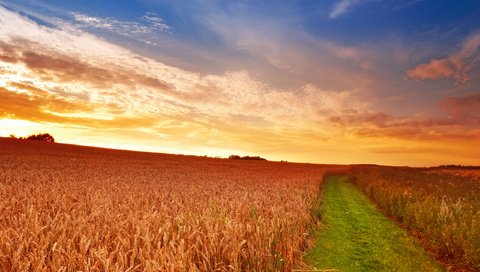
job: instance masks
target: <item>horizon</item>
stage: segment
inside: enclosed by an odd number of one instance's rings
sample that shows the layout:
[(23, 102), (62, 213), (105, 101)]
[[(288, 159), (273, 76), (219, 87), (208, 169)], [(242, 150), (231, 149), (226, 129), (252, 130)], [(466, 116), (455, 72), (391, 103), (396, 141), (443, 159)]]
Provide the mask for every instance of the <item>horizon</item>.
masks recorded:
[(244, 1), (231, 2), (190, 0), (186, 1), (154, 0), (103, 1), (93, 4), (86, 0), (71, 2), (52, 0), (30, 1), (0, 1), (0, 137), (50, 133), (60, 143), (134, 151), (216, 157), (256, 155), (275, 161), (329, 164), (370, 164), (400, 166), (479, 165), (478, 141), (480, 136), (480, 3), (473, 1), (454, 2), (422, 0), (380, 1), (359, 0), (299, 1), (288, 3)]
[[(404, 165), (389, 165), (374, 163), (361, 163), (339, 164), (320, 163), (316, 162), (300, 161), (274, 160), (269, 158), (265, 158), (259, 154), (248, 154), (246, 155), (242, 155), (240, 156), (255, 157), (259, 157), (266, 160), (259, 160), (262, 161), (280, 163), (309, 164), (315, 165), (334, 166), (368, 166), (391, 167), (396, 167), (403, 168), (401, 167), (414, 168), (440, 168), (444, 167), (463, 168), (480, 168), (480, 165), (461, 165), (453, 164), (431, 165), (418, 166)], [(178, 156), (182, 156), (203, 158), (216, 159), (229, 160), (231, 156), (239, 156), (236, 154), (231, 154), (225, 157), (219, 156), (211, 156), (203, 154), (193, 154), (173, 153), (169, 153), (145, 150), (131, 149), (113, 148), (102, 146), (89, 145), (79, 144), (75, 144), (60, 142), (55, 141), (47, 144), (57, 144), (76, 147), (87, 148), (116, 151), (120, 152), (124, 151), (126, 152), (141, 153)], [(26, 139), (26, 136), (12, 135), (8, 137), (4, 137), (0, 136), (0, 139), (7, 139), (23, 141), (26, 140), (33, 142), (43, 142), (38, 140), (30, 140)]]

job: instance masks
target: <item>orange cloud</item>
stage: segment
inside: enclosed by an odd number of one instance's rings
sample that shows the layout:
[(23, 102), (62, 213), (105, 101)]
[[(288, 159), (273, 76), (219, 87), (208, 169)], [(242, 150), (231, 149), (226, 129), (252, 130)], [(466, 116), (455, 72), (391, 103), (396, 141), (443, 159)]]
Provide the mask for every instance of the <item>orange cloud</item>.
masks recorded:
[(439, 115), (395, 116), (379, 111), (355, 111), (341, 115), (332, 115), (328, 120), (333, 124), (343, 128), (353, 135), (360, 137), (373, 138), (389, 138), (394, 139), (432, 141), (440, 142), (444, 140), (474, 140), (480, 136), (480, 94), (476, 93), (461, 97), (448, 97), (439, 102), (440, 109), (449, 114), (447, 116)]
[[(8, 84), (9, 88), (0, 87), (0, 119), (3, 117), (14, 117), (18, 119), (27, 120), (44, 123), (51, 123), (68, 125), (81, 126), (92, 128), (107, 128), (111, 129), (148, 127), (153, 126), (158, 122), (158, 117), (136, 116), (135, 117), (129, 116), (115, 115), (110, 119), (95, 118), (95, 112), (104, 111), (115, 111), (118, 106), (114, 104), (100, 104), (63, 98), (31, 85), (23, 83), (12, 82)], [(29, 90), (29, 92), (17, 92), (20, 90)], [(8, 90), (15, 86), (15, 91)], [(79, 114), (77, 117), (75, 113)]]
[(480, 124), (480, 93), (474, 93), (469, 95), (457, 97), (451, 96), (445, 98), (439, 102), (439, 107), (443, 110), (449, 114), (450, 118), (457, 120), (458, 122)]
[(108, 88), (115, 84), (122, 84), (130, 86), (141, 85), (148, 87), (156, 88), (168, 91), (172, 88), (169, 85), (160, 79), (139, 74), (131, 70), (126, 70), (115, 66), (109, 67), (101, 67), (95, 66), (79, 59), (55, 52), (51, 52), (48, 50), (38, 50), (43, 47), (27, 40), (15, 39), (9, 44), (0, 41), (0, 60), (10, 63), (20, 63), (24, 65), (34, 73), (41, 76), (46, 80), (61, 82), (82, 82), (93, 85), (100, 88)]
[(418, 66), (411, 70), (407, 71), (407, 77), (414, 79), (423, 80), (428, 79), (449, 78), (455, 74), (454, 68), (448, 60), (443, 59), (437, 60), (439, 59), (433, 59), (427, 64), (423, 64)]
[(35, 93), (20, 93), (8, 90), (8, 89), (0, 87), (0, 101), (3, 101), (0, 105), (0, 112), (5, 115), (12, 116), (23, 119), (38, 121), (64, 122), (65, 118), (45, 112), (49, 110), (63, 112), (81, 111), (82, 112), (91, 110), (92, 105), (72, 102), (51, 96), (46, 92), (37, 88)]
[(414, 68), (407, 71), (405, 75), (409, 78), (418, 80), (448, 78), (454, 78), (458, 84), (467, 84), (471, 78), (471, 73), (474, 68), (479, 66), (480, 60), (480, 54), (478, 49), (480, 48), (480, 33), (476, 33), (468, 38), (463, 44), (460, 50), (445, 58), (439, 59), (432, 59), (429, 63), (421, 64)]

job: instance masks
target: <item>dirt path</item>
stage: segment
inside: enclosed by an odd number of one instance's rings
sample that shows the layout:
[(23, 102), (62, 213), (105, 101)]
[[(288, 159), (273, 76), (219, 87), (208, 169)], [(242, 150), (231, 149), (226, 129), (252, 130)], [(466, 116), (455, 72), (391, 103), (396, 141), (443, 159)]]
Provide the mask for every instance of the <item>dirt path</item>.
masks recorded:
[(324, 203), (321, 211), (324, 228), (317, 233), (317, 245), (307, 254), (306, 259), (309, 264), (322, 271), (445, 271), (440, 264), (433, 259), (421, 246), (402, 229), (392, 222), (376, 209), (375, 205), (353, 185), (347, 182), (347, 178), (343, 176), (334, 176), (327, 180), (324, 189)]

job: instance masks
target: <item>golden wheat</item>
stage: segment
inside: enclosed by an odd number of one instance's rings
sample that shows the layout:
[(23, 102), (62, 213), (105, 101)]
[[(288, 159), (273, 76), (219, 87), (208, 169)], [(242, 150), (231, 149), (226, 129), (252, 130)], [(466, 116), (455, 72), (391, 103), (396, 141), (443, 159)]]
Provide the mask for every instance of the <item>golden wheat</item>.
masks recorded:
[(476, 169), (436, 169), (434, 170), (425, 171), (432, 174), (437, 174), (442, 175), (446, 174), (447, 175), (459, 176), (466, 177), (478, 180), (480, 180), (480, 170)]
[(362, 166), (353, 168), (354, 183), (363, 190), (386, 214), (400, 222), (402, 226), (421, 239), (425, 246), (435, 253), (438, 258), (445, 263), (450, 270), (459, 271), (480, 271), (480, 183), (469, 176), (452, 175), (448, 171), (417, 168), (379, 167)]
[(0, 270), (5, 271), (288, 271), (300, 263), (309, 228), (314, 222), (310, 212), (316, 202), (323, 174), (328, 168), (316, 165), (224, 160), (194, 157), (116, 151), (43, 143), (34, 143), (0, 139), (0, 265)]

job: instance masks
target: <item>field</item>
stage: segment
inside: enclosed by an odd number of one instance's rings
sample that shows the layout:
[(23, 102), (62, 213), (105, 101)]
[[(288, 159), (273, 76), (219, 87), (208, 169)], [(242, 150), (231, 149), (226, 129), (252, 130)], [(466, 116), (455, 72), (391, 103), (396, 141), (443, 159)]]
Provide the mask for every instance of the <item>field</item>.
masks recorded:
[(436, 170), (432, 170), (426, 171), (427, 173), (441, 175), (449, 175), (465, 177), (472, 179), (475, 179), (480, 181), (480, 170), (478, 169), (434, 169)]
[(294, 271), (335, 271), (444, 271), (480, 271), (480, 184), (477, 170), (451, 169), (366, 166), (340, 166), (226, 159), (125, 151), (0, 138), (0, 271)]
[(289, 271), (301, 265), (309, 231), (317, 224), (316, 212), (323, 175), (329, 170), (343, 170), (339, 167), (303, 164), (225, 160), (199, 157), (121, 151), (7, 139), (0, 139), (0, 258), (0, 271), (242, 271)]
[(367, 195), (372, 199), (383, 212), (395, 220), (411, 233), (421, 239), (425, 247), (435, 253), (438, 259), (444, 262), (448, 269), (462, 271), (480, 271), (480, 182), (471, 175), (451, 175), (459, 170), (440, 170), (367, 166), (353, 168), (353, 182)]

